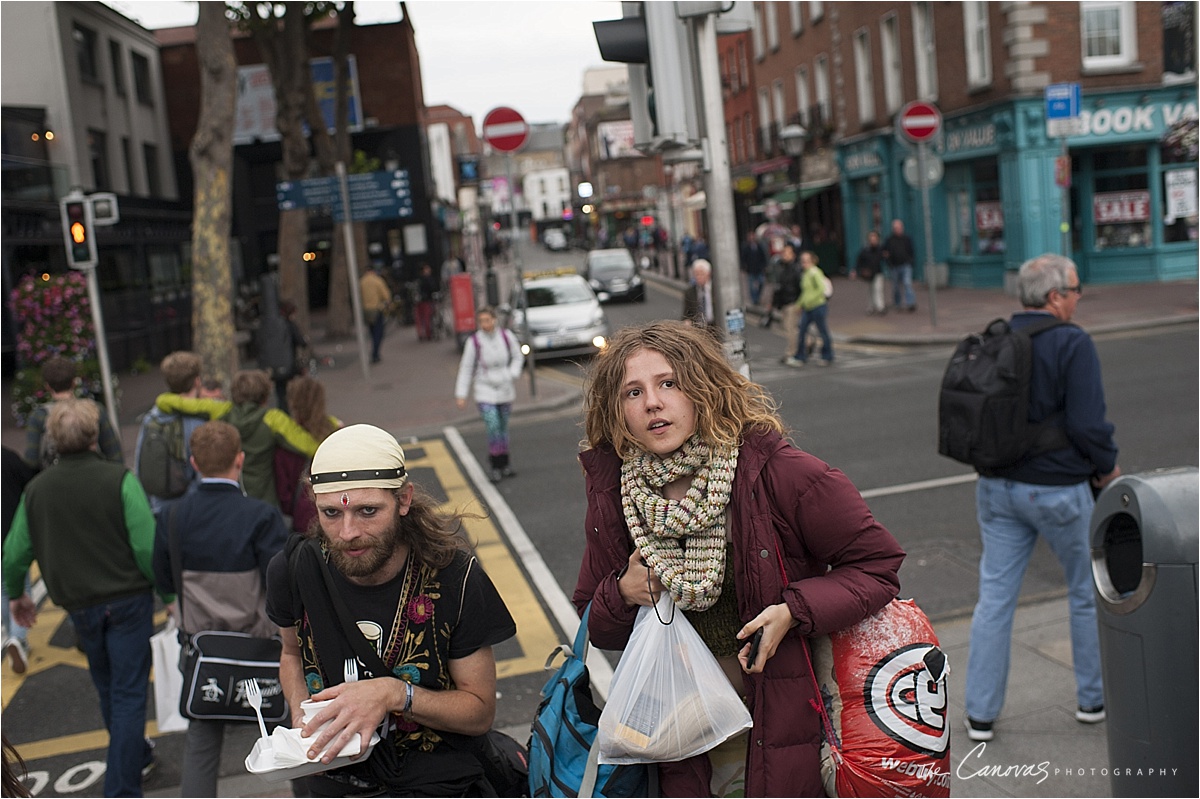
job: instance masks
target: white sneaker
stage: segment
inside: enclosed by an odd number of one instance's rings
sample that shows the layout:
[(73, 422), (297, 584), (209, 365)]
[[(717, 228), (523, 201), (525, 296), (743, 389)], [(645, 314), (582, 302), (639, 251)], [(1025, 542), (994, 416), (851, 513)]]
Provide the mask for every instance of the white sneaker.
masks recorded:
[(1095, 707), (1089, 708), (1078, 707), (1074, 717), (1081, 723), (1093, 724), (1103, 722), (1106, 718), (1106, 712), (1103, 704)]
[(3, 654), (9, 658), (11, 668), (14, 674), (20, 675), (26, 673), (28, 662), (28, 649), (26, 643), (14, 637), (9, 639), (4, 643)]

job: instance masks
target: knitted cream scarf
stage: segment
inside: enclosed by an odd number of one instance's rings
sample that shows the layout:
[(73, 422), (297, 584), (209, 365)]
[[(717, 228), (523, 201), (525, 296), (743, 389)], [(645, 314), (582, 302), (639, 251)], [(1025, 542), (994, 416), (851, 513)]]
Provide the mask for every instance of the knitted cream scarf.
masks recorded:
[[(706, 610), (720, 597), (725, 565), (726, 531), (726, 512), (738, 458), (737, 447), (715, 452), (694, 434), (682, 448), (664, 459), (645, 452), (623, 462), (621, 476), (622, 505), (628, 528), (637, 547), (679, 607), (685, 610)], [(687, 475), (693, 475), (691, 486), (682, 500), (667, 500), (658, 491), (661, 487)]]

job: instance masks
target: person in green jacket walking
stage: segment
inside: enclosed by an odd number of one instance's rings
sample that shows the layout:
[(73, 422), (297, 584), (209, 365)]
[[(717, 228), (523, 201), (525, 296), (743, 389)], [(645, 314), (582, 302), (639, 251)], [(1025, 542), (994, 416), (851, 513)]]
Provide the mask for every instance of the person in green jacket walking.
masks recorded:
[[(150, 638), (153, 633), (153, 555), (155, 520), (141, 483), (122, 465), (104, 460), (97, 451), (101, 409), (91, 400), (61, 399), (51, 409), (46, 426), (57, 447), (58, 460), (30, 481), (19, 504), (3, 549), (3, 571), (13, 619), (24, 627), (34, 626), (38, 611), (24, 584), (31, 564), (36, 558), (50, 598), (71, 615), (100, 701), (100, 709), (109, 735), (104, 796), (142, 797), (142, 776), (154, 762), (153, 746), (144, 738), (151, 656)], [(162, 601), (173, 602), (174, 596), (165, 594)]]
[(265, 371), (258, 370), (241, 370), (234, 375), (231, 387), (231, 401), (202, 398), (191, 398), (169, 393), (158, 395), (155, 405), (164, 412), (203, 416), (228, 422), (238, 429), (246, 456), (242, 474), (243, 485), (247, 495), (279, 508), (274, 471), (275, 448), (279, 446), (309, 458), (315, 454), (317, 442), (308, 432), (283, 411), (267, 407), (272, 391), (272, 381)]
[(811, 251), (805, 251), (800, 255), (801, 269), (801, 293), (796, 303), (801, 313), (795, 354), (784, 361), (788, 366), (801, 367), (807, 362), (808, 348), (806, 343), (807, 333), (810, 325), (815, 324), (822, 339), (821, 356), (819, 363), (823, 366), (829, 366), (834, 359), (832, 340), (827, 321), (828, 310), (829, 282), (818, 264), (816, 256)]

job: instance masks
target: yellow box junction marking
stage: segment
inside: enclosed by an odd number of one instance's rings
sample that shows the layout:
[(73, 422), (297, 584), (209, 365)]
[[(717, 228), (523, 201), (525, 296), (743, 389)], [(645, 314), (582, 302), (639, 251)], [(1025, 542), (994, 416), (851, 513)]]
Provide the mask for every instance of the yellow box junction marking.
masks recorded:
[[(543, 672), (545, 654), (560, 644), (559, 637), (516, 561), (503, 541), (491, 517), (479, 519), (465, 518), (464, 526), (470, 540), (474, 543), (477, 556), (500, 593), (517, 624), (517, 640), (523, 654), (520, 658), (510, 658), (496, 661), (498, 679)], [(420, 441), (416, 446), (425, 448), (425, 457), (407, 460), (406, 468), (425, 467), (433, 469), (448, 499), (444, 510), (465, 510), (482, 511), (474, 490), (468, 483), (465, 475), (453, 458), (443, 440)]]

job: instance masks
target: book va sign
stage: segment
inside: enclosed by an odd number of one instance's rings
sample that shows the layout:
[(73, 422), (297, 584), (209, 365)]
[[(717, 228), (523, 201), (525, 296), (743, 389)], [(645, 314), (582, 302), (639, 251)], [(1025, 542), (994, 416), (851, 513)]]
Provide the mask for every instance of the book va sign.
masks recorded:
[[(1197, 116), (1197, 107), (1195, 103), (1163, 103), (1156, 105), (1134, 106), (1121, 106), (1080, 111), (1079, 117), (1080, 135), (1105, 135), (1110, 133), (1149, 132), (1168, 128), (1180, 120)], [(1162, 117), (1161, 124), (1156, 119), (1156, 114), (1160, 110)]]

